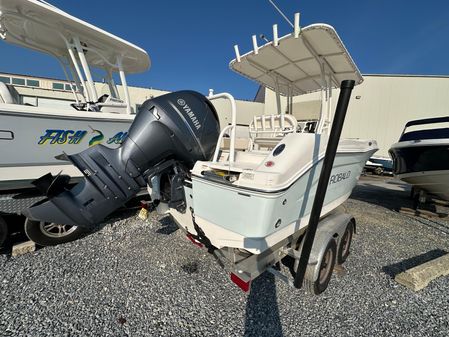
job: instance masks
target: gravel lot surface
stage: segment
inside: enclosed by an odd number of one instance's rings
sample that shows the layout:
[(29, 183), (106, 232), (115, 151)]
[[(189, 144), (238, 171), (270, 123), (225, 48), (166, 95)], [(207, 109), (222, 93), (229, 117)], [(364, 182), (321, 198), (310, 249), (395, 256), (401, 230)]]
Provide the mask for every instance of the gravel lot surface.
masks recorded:
[(96, 232), (78, 241), (55, 247), (43, 248), (33, 253), (14, 258), (6, 254), (0, 255), (0, 336), (243, 336), (449, 336), (449, 277), (438, 278), (422, 291), (415, 293), (396, 283), (392, 278), (398, 272), (449, 251), (449, 223), (441, 220), (426, 220), (397, 213), (393, 210), (410, 202), (403, 185), (374, 178), (364, 178), (344, 207), (356, 217), (358, 234), (354, 238), (351, 255), (345, 265), (348, 272), (344, 277), (334, 275), (326, 292), (320, 296), (313, 296), (289, 287), (269, 274), (264, 274), (253, 283), (251, 294), (247, 296), (233, 285), (211, 255), (189, 243), (168, 219), (158, 220), (154, 213), (147, 222), (137, 219), (133, 211), (109, 222)]

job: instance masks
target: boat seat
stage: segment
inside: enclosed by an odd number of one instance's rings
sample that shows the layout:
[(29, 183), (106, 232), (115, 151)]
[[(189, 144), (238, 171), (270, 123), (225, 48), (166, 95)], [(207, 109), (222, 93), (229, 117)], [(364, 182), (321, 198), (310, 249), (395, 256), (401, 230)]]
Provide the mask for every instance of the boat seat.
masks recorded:
[(278, 144), (287, 133), (296, 132), (298, 123), (295, 117), (291, 115), (284, 115), (284, 124), (282, 129), (281, 121), (282, 115), (263, 115), (261, 116), (255, 116), (249, 127), (250, 137), (254, 146), (256, 149), (265, 148), (273, 148)]
[(259, 137), (254, 139), (253, 143), (259, 147), (260, 148), (272, 148), (276, 146), (282, 139), (284, 137)]
[[(249, 138), (236, 138), (235, 141), (235, 150), (247, 150), (251, 147), (250, 146), (251, 143)], [(230, 148), (230, 138), (223, 138), (222, 141), (220, 148), (224, 150), (229, 150)]]
[(13, 95), (10, 90), (10, 89), (5, 83), (1, 82), (0, 83), (0, 103), (13, 104), (18, 104), (18, 102)]

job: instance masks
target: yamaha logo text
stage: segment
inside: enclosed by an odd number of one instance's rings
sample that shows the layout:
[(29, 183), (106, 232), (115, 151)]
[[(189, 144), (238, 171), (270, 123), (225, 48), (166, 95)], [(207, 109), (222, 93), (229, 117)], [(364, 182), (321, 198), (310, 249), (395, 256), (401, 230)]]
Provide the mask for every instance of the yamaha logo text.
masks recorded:
[(197, 118), (195, 114), (189, 106), (185, 101), (185, 100), (180, 98), (177, 101), (178, 104), (191, 120), (195, 128), (198, 130), (201, 128), (201, 125)]

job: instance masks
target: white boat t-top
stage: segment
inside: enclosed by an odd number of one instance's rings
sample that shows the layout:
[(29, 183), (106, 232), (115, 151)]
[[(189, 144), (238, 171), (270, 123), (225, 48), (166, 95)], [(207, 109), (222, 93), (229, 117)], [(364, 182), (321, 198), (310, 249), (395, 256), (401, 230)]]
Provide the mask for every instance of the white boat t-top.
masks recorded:
[[(133, 44), (68, 14), (44, 1), (32, 0), (0, 0), (0, 36), (5, 42), (41, 52), (54, 57), (58, 60), (70, 85), (65, 85), (73, 92), (73, 100), (67, 100), (66, 106), (59, 104), (55, 106), (37, 106), (26, 104), (13, 85), (0, 82), (0, 119), (1, 129), (0, 146), (2, 150), (0, 161), (0, 190), (8, 190), (30, 186), (29, 182), (48, 172), (55, 174), (62, 171), (73, 176), (83, 176), (71, 163), (56, 160), (55, 156), (65, 152), (70, 154), (79, 152), (98, 142), (103, 142), (115, 147), (123, 140), (134, 117), (126, 80), (126, 74), (144, 72), (150, 67), (150, 58), (146, 52)], [(114, 83), (114, 74), (118, 74), (121, 82), (121, 88)], [(94, 83), (94, 73), (99, 79)], [(39, 90), (53, 89), (43, 87)]]
[[(336, 214), (335, 209), (347, 199), (357, 182), (366, 161), (378, 148), (374, 140), (339, 139), (352, 88), (363, 80), (361, 75), (334, 29), (328, 25), (316, 24), (301, 29), (296, 15), (294, 32), (278, 39), (276, 25), (273, 30), (273, 41), (259, 47), (253, 36), (254, 49), (242, 56), (236, 46), (236, 59), (230, 62), (230, 68), (276, 91), (278, 110), (268, 115), (255, 116), (245, 136), (236, 134), (236, 103), (229, 93), (215, 94), (211, 91), (207, 97), (192, 91), (175, 92), (146, 101), (142, 107), (121, 147), (115, 150), (99, 145), (67, 158), (85, 174), (85, 180), (72, 188), (67, 187), (66, 178), (48, 175), (40, 178), (36, 185), (46, 192), (48, 199), (27, 209), (25, 214), (32, 219), (90, 227), (101, 220), (147, 185), (153, 203), (160, 214), (169, 214), (193, 242), (226, 259), (231, 265), (231, 279), (245, 290), (251, 280), (286, 255), (298, 258), (302, 246), (306, 247), (305, 263), (312, 261), (314, 266), (308, 276), (318, 293), (327, 286), (338, 253), (339, 264), (345, 260), (354, 228), (351, 216)], [(320, 119), (298, 123), (292, 112), (293, 97), (321, 90), (322, 103)], [(210, 101), (227, 98), (231, 106), (231, 124), (220, 129), (217, 112)], [(335, 86), (341, 88), (334, 115), (332, 112), (332, 90)], [(302, 283), (302, 277), (296, 277), (295, 287)], [(312, 246), (316, 234), (321, 244)], [(321, 221), (321, 227), (316, 226), (321, 216), (329, 220)], [(283, 104), (281, 96), (286, 96), (287, 105)], [(311, 225), (304, 240), (310, 217)]]
[[(77, 103), (87, 103), (86, 110), (93, 109), (99, 110), (104, 106), (115, 106), (125, 108), (126, 113), (131, 113), (131, 108), (125, 75), (127, 73), (138, 73), (146, 71), (150, 66), (150, 59), (145, 51), (129, 42), (68, 14), (44, 1), (36, 0), (1, 0), (0, 5), (0, 36), (4, 41), (51, 55), (60, 61), (68, 81), (73, 82), (73, 89)], [(91, 67), (103, 70), (105, 79), (110, 86), (112, 101), (99, 101), (99, 95), (92, 78)], [(112, 73), (119, 73), (124, 91), (124, 100), (120, 104), (120, 99), (112, 77)]]

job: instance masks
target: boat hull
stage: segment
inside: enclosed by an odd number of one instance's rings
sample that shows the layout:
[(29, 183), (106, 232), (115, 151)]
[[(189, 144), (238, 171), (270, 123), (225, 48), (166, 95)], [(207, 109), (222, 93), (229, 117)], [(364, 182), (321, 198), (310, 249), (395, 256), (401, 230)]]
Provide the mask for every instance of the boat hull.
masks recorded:
[[(320, 160), (290, 186), (282, 191), (270, 192), (264, 192), (228, 186), (192, 175), (192, 191), (186, 191), (186, 195), (193, 195), (191, 205), (195, 213), (195, 221), (199, 225), (213, 245), (218, 248), (229, 247), (244, 249), (254, 254), (258, 254), (307, 225), (314, 198), (323, 160)], [(357, 182), (366, 161), (376, 150), (364, 152), (337, 153), (321, 215), (325, 215), (343, 203), (350, 195)], [(195, 229), (187, 225), (188, 230), (195, 234)], [(187, 227), (184, 221), (183, 228)]]
[(433, 195), (444, 200), (449, 200), (449, 170), (444, 170), (442, 171), (429, 171), (415, 172), (396, 175), (399, 179), (411, 185), (412, 185), (416, 188), (424, 190)]
[(390, 154), (393, 158), (394, 166), (393, 170), (396, 177), (405, 182), (414, 186), (415, 188), (423, 190), (445, 200), (449, 200), (449, 139), (439, 139), (437, 140), (429, 140), (401, 142), (394, 144), (390, 150)]
[[(115, 148), (123, 141), (132, 122), (132, 116), (118, 116), (114, 118), (114, 114), (90, 113), (81, 112), (75, 115), (72, 111), (66, 114), (62, 111), (47, 111), (34, 107), (3, 104), (0, 108), (0, 146), (1, 150), (0, 163), (0, 190), (5, 190), (30, 187), (30, 182), (49, 172), (56, 174), (62, 172), (76, 178), (82, 176), (81, 172), (68, 162), (55, 159), (55, 157), (64, 153), (71, 154), (78, 153), (87, 148), (100, 143)], [(18, 107), (29, 111), (17, 111)]]

